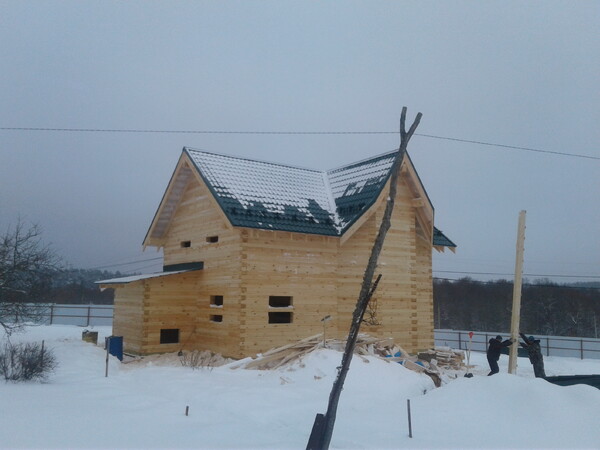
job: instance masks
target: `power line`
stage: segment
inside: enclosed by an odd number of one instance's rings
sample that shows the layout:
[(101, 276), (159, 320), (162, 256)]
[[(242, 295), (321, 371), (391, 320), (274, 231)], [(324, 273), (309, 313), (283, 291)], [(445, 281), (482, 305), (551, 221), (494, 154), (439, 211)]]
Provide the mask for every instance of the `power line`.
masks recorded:
[(261, 131), (252, 131), (248, 130), (244, 131), (228, 130), (171, 130), (149, 129), (112, 129), (90, 128), (56, 128), (34, 127), (0, 127), (0, 130), (21, 131), (44, 131), (67, 132), (88, 132), (111, 133), (143, 133), (186, 134), (212, 134), (267, 135), (348, 135), (346, 134), (363, 135), (392, 134), (399, 134), (399, 131), (271, 131), (267, 130)]
[[(212, 134), (235, 135), (374, 135), (393, 134), (398, 135), (399, 131), (267, 131), (246, 131), (224, 130), (171, 130), (149, 129), (113, 129), (91, 128), (56, 128), (34, 127), (0, 127), (0, 130), (13, 131), (34, 131), (57, 132), (79, 132), (102, 133), (133, 133), (156, 134)], [(427, 134), (415, 133), (415, 135), (428, 138), (503, 148), (533, 152), (595, 160), (600, 160), (600, 157), (588, 155), (553, 151), (535, 148), (494, 143), (482, 141), (457, 138)]]
[(161, 257), (157, 257), (155, 258), (145, 259), (127, 262), (119, 264), (115, 264), (100, 266), (89, 268), (86, 270), (93, 270), (109, 268), (130, 265), (137, 263), (138, 263), (161, 260), (163, 258)]
[(491, 146), (519, 150), (542, 153), (558, 155), (563, 156), (567, 156), (590, 159), (596, 160), (600, 160), (600, 157), (597, 157), (589, 155), (575, 154), (563, 152), (552, 151), (527, 147), (516, 146), (479, 141), (454, 138), (431, 135), (414, 133), (416, 135), (436, 139), (448, 140), (453, 141), (473, 144)]

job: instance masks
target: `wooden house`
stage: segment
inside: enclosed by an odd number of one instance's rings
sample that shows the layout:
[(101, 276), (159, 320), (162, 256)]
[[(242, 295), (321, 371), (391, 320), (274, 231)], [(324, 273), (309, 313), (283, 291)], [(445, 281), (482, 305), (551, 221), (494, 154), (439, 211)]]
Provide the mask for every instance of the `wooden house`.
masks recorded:
[[(325, 326), (327, 336), (341, 338), (347, 335), (367, 262), (383, 213), (388, 194), (391, 169), (396, 152), (391, 152), (328, 171), (311, 170), (184, 148), (142, 245), (163, 248), (164, 263), (163, 272), (101, 281), (101, 288), (115, 288), (114, 334), (123, 336), (125, 351), (137, 354), (177, 351), (181, 349), (206, 349), (232, 357), (244, 357), (322, 332)], [(383, 275), (360, 331), (381, 337), (390, 337), (410, 352), (433, 346), (432, 251), (456, 246), (434, 226), (434, 209), (410, 158), (407, 154), (403, 159), (392, 223), (379, 259), (378, 272)]]

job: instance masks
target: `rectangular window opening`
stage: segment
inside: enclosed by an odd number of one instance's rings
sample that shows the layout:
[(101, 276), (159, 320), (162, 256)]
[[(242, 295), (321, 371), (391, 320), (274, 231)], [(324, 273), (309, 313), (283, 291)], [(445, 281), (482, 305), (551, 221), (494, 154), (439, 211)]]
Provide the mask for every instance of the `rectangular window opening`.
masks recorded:
[(190, 248), (191, 246), (191, 241), (187, 240), (189, 241), (181, 241), (181, 248)]
[(276, 308), (284, 308), (293, 306), (292, 301), (292, 297), (290, 296), (269, 296), (269, 307)]
[(293, 316), (293, 312), (269, 312), (269, 324), (283, 324), (292, 323)]
[(209, 243), (214, 243), (218, 242), (219, 238), (218, 236), (210, 236), (206, 238), (206, 241)]
[(160, 332), (160, 344), (168, 344), (179, 343), (179, 329), (161, 329)]
[(223, 306), (223, 296), (221, 295), (214, 295), (210, 297), (210, 304), (214, 306)]
[(210, 315), (210, 321), (213, 322), (219, 322), (217, 323), (223, 322), (223, 316), (221, 315)]

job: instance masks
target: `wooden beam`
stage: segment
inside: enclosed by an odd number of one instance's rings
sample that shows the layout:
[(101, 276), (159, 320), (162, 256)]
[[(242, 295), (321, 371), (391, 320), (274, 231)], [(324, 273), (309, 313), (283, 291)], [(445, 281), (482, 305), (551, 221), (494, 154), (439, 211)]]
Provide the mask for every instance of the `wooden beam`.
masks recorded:
[(425, 206), (425, 204), (424, 200), (420, 197), (417, 197), (412, 199), (412, 203), (413, 207), (419, 208)]
[(521, 300), (523, 261), (524, 247), (526, 211), (522, 210), (519, 215), (518, 229), (516, 249), (515, 277), (513, 287), (513, 298), (511, 324), (511, 337), (513, 340), (513, 344), (510, 348), (509, 357), (509, 365), (508, 372), (512, 374), (516, 374), (517, 364), (518, 345), (517, 344), (519, 336)]

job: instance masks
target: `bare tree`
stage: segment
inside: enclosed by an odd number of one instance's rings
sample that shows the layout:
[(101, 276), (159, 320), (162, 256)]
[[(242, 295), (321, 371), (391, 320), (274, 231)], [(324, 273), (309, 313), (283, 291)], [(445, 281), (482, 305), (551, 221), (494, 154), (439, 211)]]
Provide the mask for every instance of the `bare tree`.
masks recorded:
[(59, 259), (53, 250), (47, 245), (43, 244), (41, 237), (41, 230), (38, 225), (26, 225), (20, 218), (15, 225), (8, 228), (4, 235), (0, 237), (0, 323), (7, 335), (20, 330), (26, 321), (36, 320), (40, 314), (40, 307), (29, 303), (30, 297), (43, 282), (48, 280), (50, 273), (58, 268)]
[(341, 364), (329, 398), (327, 411), (325, 415), (317, 414), (307, 448), (325, 450), (329, 448), (337, 413), (337, 407), (345, 379), (351, 362), (354, 349), (362, 321), (370, 299), (379, 281), (380, 277), (373, 281), (374, 276), (378, 261), (379, 255), (383, 247), (386, 235), (391, 225), (391, 218), (394, 207), (398, 181), (402, 163), (409, 142), (420, 122), (422, 114), (418, 113), (408, 132), (405, 127), (407, 108), (403, 107), (400, 120), (400, 145), (391, 170), (390, 187), (385, 210), (370, 256), (363, 278), (361, 288), (354, 312)]

